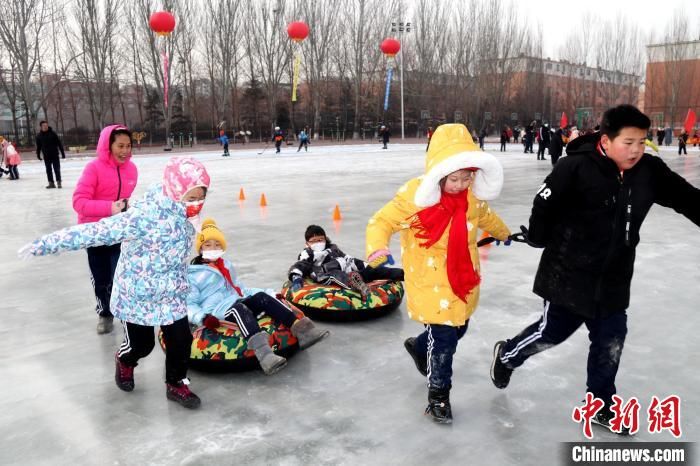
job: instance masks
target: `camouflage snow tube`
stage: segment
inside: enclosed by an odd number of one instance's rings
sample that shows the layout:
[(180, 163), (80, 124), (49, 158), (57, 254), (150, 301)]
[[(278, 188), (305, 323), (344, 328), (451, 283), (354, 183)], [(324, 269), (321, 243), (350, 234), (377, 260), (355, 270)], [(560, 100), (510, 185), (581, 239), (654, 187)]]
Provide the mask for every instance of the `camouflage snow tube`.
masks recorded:
[(366, 303), (362, 301), (358, 292), (333, 285), (323, 285), (307, 280), (303, 288), (295, 293), (291, 291), (289, 282), (285, 283), (281, 292), (285, 299), (302, 310), (304, 314), (315, 320), (342, 322), (358, 321), (372, 319), (388, 314), (399, 306), (404, 294), (404, 288), (401, 282), (381, 280), (370, 283), (372, 293)]
[[(247, 342), (239, 330), (237, 324), (220, 319), (218, 328), (212, 329), (202, 326), (193, 330), (193, 339), (188, 367), (205, 372), (240, 372), (260, 369), (258, 361), (253, 351), (247, 348)], [(298, 350), (298, 342), (289, 329), (283, 325), (274, 323), (270, 317), (263, 315), (258, 321), (261, 330), (268, 334), (272, 348), (276, 354), (286, 357), (290, 356)], [(161, 330), (158, 334), (159, 343), (164, 351), (165, 344)], [(289, 306), (300, 319), (304, 314), (293, 306)]]

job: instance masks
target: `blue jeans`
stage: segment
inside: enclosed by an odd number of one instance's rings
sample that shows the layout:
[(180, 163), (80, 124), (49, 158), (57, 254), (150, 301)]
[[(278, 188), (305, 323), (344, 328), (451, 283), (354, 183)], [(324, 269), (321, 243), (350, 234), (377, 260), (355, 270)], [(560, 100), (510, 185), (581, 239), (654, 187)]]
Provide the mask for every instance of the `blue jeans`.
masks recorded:
[(468, 325), (468, 321), (462, 326), (456, 327), (438, 324), (429, 324), (425, 325), (425, 331), (416, 337), (416, 352), (420, 354), (422, 353), (427, 355), (428, 383), (429, 388), (445, 389), (450, 390), (451, 384), (453, 355), (455, 354), (458, 342), (466, 333)]
[(564, 307), (545, 301), (543, 315), (514, 338), (508, 340), (502, 349), (501, 360), (508, 367), (514, 369), (520, 366), (531, 356), (567, 340), (583, 323), (588, 328), (590, 344), (587, 367), (587, 390), (611, 405), (612, 396), (616, 393), (615, 381), (627, 331), (627, 314), (624, 310), (603, 318), (585, 318), (575, 314)]

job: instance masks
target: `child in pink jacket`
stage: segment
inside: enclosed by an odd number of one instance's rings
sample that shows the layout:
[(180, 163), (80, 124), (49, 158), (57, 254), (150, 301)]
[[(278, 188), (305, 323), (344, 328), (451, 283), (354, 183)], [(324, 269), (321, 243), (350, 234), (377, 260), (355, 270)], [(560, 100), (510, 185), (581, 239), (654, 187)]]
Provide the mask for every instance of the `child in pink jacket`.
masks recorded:
[[(78, 214), (78, 223), (90, 223), (123, 212), (128, 208), (128, 201), (136, 186), (138, 175), (136, 166), (131, 160), (131, 133), (125, 126), (111, 125), (104, 128), (101, 132), (97, 147), (97, 157), (86, 165), (73, 194), (73, 208)], [(116, 267), (121, 251), (120, 243), (109, 246), (87, 247), (88, 260), (91, 273), (91, 278), (97, 302), (96, 309), (98, 315), (97, 334), (111, 333), (113, 327), (113, 317), (110, 311), (110, 301), (112, 285)]]

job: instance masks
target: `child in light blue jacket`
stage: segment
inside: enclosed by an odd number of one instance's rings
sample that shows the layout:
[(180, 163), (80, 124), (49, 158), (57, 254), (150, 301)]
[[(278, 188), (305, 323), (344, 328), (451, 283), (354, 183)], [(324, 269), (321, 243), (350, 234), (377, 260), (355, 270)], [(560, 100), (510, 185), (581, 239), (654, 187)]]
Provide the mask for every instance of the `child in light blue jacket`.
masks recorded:
[(192, 340), (187, 317), (187, 297), (189, 289), (187, 278), (188, 257), (200, 212), (211, 180), (202, 163), (190, 157), (173, 157), (166, 165), (163, 182), (154, 186), (125, 212), (94, 222), (77, 225), (46, 235), (19, 250), (20, 257), (39, 256), (92, 247), (122, 243), (121, 255), (117, 265), (110, 304), (113, 315), (122, 321), (124, 328), (124, 340), (115, 357), (116, 370), (115, 381), (120, 390), (130, 391), (134, 389), (133, 372), (140, 358), (147, 356), (154, 347), (154, 326), (161, 326), (166, 347), (166, 397), (188, 408), (197, 408), (201, 400), (188, 389), (187, 369)]
[(247, 342), (248, 348), (253, 349), (263, 371), (269, 376), (286, 366), (286, 358), (274, 354), (270, 346), (268, 334), (260, 329), (257, 318), (264, 313), (277, 322), (286, 326), (298, 340), (301, 349), (307, 348), (329, 335), (328, 331), (318, 329), (308, 317), (298, 318), (289, 308), (276, 298), (274, 290), (266, 290), (245, 287), (239, 280), (231, 263), (222, 257), (226, 249), (226, 239), (213, 219), (206, 219), (196, 239), (196, 250), (199, 255), (193, 260), (188, 273), (190, 291), (187, 301), (189, 319), (193, 324), (201, 325), (209, 315), (224, 320), (236, 323)]

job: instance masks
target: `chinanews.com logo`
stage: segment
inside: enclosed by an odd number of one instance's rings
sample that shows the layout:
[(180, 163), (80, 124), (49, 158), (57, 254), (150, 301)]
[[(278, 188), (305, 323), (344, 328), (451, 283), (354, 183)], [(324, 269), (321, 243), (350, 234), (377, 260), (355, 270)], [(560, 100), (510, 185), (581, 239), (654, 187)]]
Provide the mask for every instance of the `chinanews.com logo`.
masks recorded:
[[(653, 396), (646, 411), (647, 417), (647, 429), (650, 434), (660, 433), (667, 430), (676, 438), (680, 438), (682, 434), (681, 427), (681, 398), (676, 395), (671, 395), (661, 400), (657, 396)], [(640, 403), (636, 397), (632, 397), (625, 404), (621, 397), (613, 395), (613, 403), (610, 407), (613, 416), (609, 421), (609, 429), (616, 433), (622, 433), (624, 429), (628, 429), (630, 435), (637, 433), (640, 427)], [(583, 433), (588, 440), (593, 438), (591, 425), (596, 417), (605, 405), (604, 401), (595, 397), (592, 393), (588, 392), (583, 406), (577, 407), (573, 410), (572, 417), (573, 422), (582, 424)]]
[[(616, 395), (611, 398), (613, 402), (608, 408), (602, 399), (597, 398), (591, 393), (587, 393), (583, 405), (574, 408), (571, 416), (573, 421), (581, 424), (584, 436), (589, 440), (593, 438), (593, 423), (601, 426), (612, 432), (623, 435), (633, 435), (641, 430), (646, 429), (649, 434), (659, 434), (667, 430), (676, 440), (682, 437), (681, 421), (681, 398), (674, 394), (662, 399), (653, 395), (644, 411), (637, 397), (632, 397), (625, 402), (622, 398)], [(662, 465), (694, 465), (693, 442), (659, 442), (629, 441), (627, 442), (572, 442), (564, 443), (563, 454), (564, 464), (593, 466), (604, 465), (649, 464)], [(642, 420), (642, 413), (647, 415)]]

